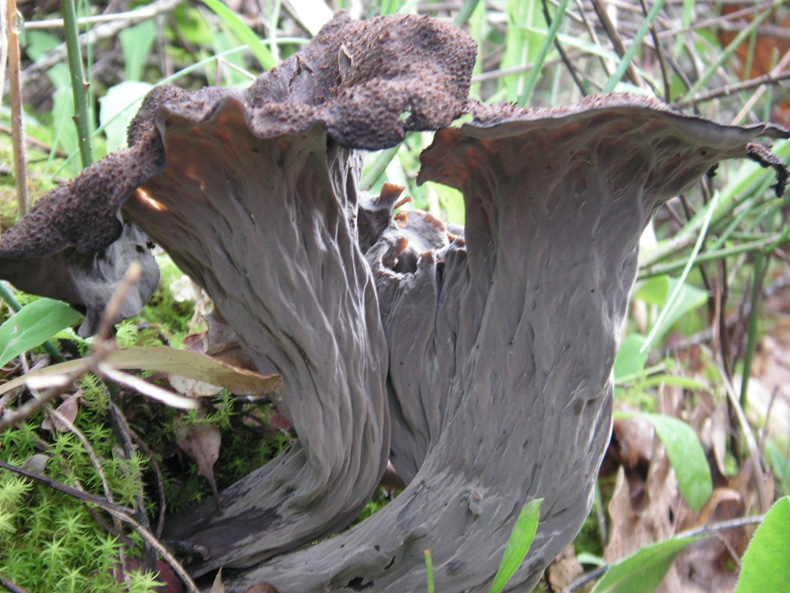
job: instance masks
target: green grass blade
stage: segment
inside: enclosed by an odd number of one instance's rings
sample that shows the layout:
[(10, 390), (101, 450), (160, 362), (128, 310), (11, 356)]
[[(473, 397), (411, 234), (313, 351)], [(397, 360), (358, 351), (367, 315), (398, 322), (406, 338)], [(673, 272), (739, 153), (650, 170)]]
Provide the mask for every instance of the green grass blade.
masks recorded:
[(16, 314), (0, 326), (0, 367), (21, 354), (33, 348), (38, 347), (60, 331), (77, 323), (84, 317), (62, 302), (50, 299), (43, 298), (25, 306)]
[(453, 23), (462, 28), (468, 22), (479, 3), (479, 0), (464, 0), (464, 2), (456, 16)]
[(553, 17), (552, 23), (548, 29), (547, 34), (534, 61), (533, 65), (518, 101), (519, 107), (525, 107), (528, 103), (538, 79), (541, 73), (542, 67), (551, 49), (558, 34), (566, 10), (571, 0), (561, 0)]
[(244, 43), (248, 46), (253, 54), (265, 70), (271, 69), (277, 65), (276, 61), (269, 50), (263, 44), (254, 31), (242, 21), (238, 15), (218, 0), (203, 0), (207, 7), (211, 9), (234, 34)]
[(521, 564), (526, 556), (536, 534), (539, 520), (540, 506), (544, 499), (536, 499), (525, 505), (521, 511), (512, 532), (498, 570), (488, 593), (500, 593)]
[(434, 582), (434, 578), (432, 558), (430, 550), (424, 550), (427, 578), (427, 593), (434, 593), (435, 587)]
[(673, 539), (643, 547), (634, 554), (611, 566), (609, 570), (594, 588), (592, 593), (652, 593), (661, 583), (674, 560), (681, 551), (704, 536), (700, 535), (691, 538)]
[(690, 270), (694, 267), (695, 261), (703, 245), (712, 216), (718, 206), (721, 194), (717, 192), (707, 206), (705, 216), (696, 242), (681, 275), (678, 279), (675, 288), (671, 293), (664, 308), (649, 334), (645, 343), (642, 347), (643, 351), (648, 351), (656, 341), (660, 334), (664, 331), (667, 318), (674, 309), (676, 301), (680, 298), (682, 289), (688, 277)]
[(657, 17), (664, 5), (666, 0), (657, 0), (651, 9), (640, 27), (629, 48), (624, 55), (617, 68), (607, 82), (602, 93), (608, 93), (613, 91), (617, 84), (621, 81), (646, 35), (649, 31), (652, 24)]

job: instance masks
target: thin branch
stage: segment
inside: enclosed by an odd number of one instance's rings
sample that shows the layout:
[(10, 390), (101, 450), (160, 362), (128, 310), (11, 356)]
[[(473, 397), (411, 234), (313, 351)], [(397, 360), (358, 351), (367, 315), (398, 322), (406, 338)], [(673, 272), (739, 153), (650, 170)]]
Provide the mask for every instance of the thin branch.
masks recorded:
[[(90, 44), (94, 44), (103, 39), (113, 37), (133, 24), (152, 18), (157, 15), (171, 11), (184, 1), (182, 0), (159, 0), (146, 7), (132, 12), (139, 16), (134, 18), (129, 17), (99, 25), (87, 32), (79, 36), (79, 46), (84, 47)], [(41, 76), (54, 66), (63, 62), (67, 55), (66, 43), (56, 47), (49, 53), (24, 70), (22, 74), (22, 82)]]
[[(625, 46), (616, 28), (610, 19), (605, 7), (600, 0), (592, 0), (593, 7), (598, 18), (607, 36), (610, 40), (615, 51), (621, 60), (626, 53)], [(634, 85), (641, 86), (639, 77), (633, 65), (629, 63), (626, 71), (629, 78)]]
[[(733, 125), (738, 124), (745, 115), (749, 113), (758, 100), (762, 97), (767, 88), (764, 84), (757, 88), (754, 94), (746, 103), (735, 117), (732, 122)], [(776, 76), (780, 74), (790, 62), (790, 49), (784, 55), (780, 61), (776, 65), (769, 74), (773, 76)]]
[[(669, 103), (671, 100), (671, 96), (670, 83), (664, 53), (654, 25), (655, 24), (651, 23), (649, 29), (658, 58), (664, 86), (665, 102)], [(644, 14), (647, 18), (648, 10), (645, 0), (639, 0)]]
[(767, 512), (770, 505), (770, 501), (767, 494), (765, 486), (764, 474), (761, 463), (759, 450), (750, 426), (743, 410), (740, 404), (738, 395), (729, 379), (722, 368), (718, 369), (723, 382), (729, 399), (735, 412), (748, 448), (750, 455), (750, 460), (753, 466), (754, 472), (753, 477), (758, 495), (759, 502), (761, 511)]
[(9, 464), (0, 459), (0, 468), (16, 473), (43, 485), (47, 486), (82, 501), (94, 504), (106, 511), (116, 518), (132, 526), (139, 535), (160, 554), (186, 585), (189, 593), (200, 593), (198, 588), (177, 560), (167, 550), (162, 543), (147, 530), (130, 516), (134, 510), (109, 502), (102, 498), (64, 484), (23, 468)]
[[(40, 397), (31, 399), (26, 403), (15, 410), (5, 410), (0, 418), (0, 433), (28, 419), (48, 403), (71, 388), (73, 381), (72, 377), (60, 376), (61, 384), (55, 386)], [(80, 375), (90, 370), (90, 364), (86, 361), (83, 367), (77, 369)]]
[(753, 89), (762, 85), (766, 85), (777, 84), (783, 81), (790, 79), (790, 72), (783, 72), (776, 74), (769, 73), (762, 76), (745, 81), (728, 85), (714, 90), (699, 94), (694, 97), (676, 102), (671, 105), (678, 109), (682, 109), (698, 105), (702, 103)]
[(4, 576), (5, 575), (0, 574), (0, 585), (12, 593), (29, 593), (28, 591), (15, 583), (11, 580)]
[[(78, 26), (94, 25), (108, 23), (116, 23), (123, 24), (125, 28), (155, 17), (163, 13), (168, 12), (174, 8), (172, 1), (164, 0), (159, 1), (132, 11), (123, 12), (82, 17), (77, 20)], [(64, 27), (64, 19), (48, 19), (44, 20), (30, 21), (25, 23), (24, 30), (37, 30), (58, 29)], [(184, 0), (180, 0), (174, 4), (178, 4)]]
[[(582, 96), (586, 96), (588, 92), (586, 88), (578, 76), (576, 70), (559, 41), (555, 36), (554, 44), (560, 56)], [(548, 9), (547, 0), (542, 0), (542, 6), (545, 19), (548, 27), (550, 27), (552, 22), (551, 16)]]
[(131, 525), (140, 536), (150, 545), (154, 548), (157, 552), (169, 565), (186, 586), (189, 593), (200, 593), (200, 591), (185, 569), (157, 538), (126, 513), (120, 512), (114, 513), (119, 519)]
[(130, 514), (134, 512), (132, 509), (110, 502), (105, 499), (67, 485), (21, 467), (6, 463), (5, 461), (0, 460), (0, 467), (58, 491), (59, 491), (85, 502), (94, 504), (98, 506), (109, 513)]
[(20, 74), (21, 68), (19, 38), (19, 32), (17, 22), (17, 5), (16, 0), (8, 0), (6, 5), (7, 13), (6, 19), (8, 47), (10, 82), (13, 153), (15, 180), (15, 187), (20, 217), (26, 216), (28, 209), (25, 143), (25, 133), (21, 90), (22, 86)]

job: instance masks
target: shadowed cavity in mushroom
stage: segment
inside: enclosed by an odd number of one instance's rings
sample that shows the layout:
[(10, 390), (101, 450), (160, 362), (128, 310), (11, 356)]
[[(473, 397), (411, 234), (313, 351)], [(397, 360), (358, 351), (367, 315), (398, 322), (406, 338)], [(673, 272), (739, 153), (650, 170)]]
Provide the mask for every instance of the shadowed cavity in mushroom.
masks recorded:
[[(438, 591), (487, 591), (512, 527), (524, 503), (544, 498), (538, 534), (527, 559), (511, 584), (530, 591), (551, 559), (571, 541), (589, 512), (593, 482), (610, 433), (612, 399), (611, 372), (628, 295), (636, 275), (638, 236), (660, 203), (687, 188), (721, 159), (746, 156), (747, 144), (758, 135), (787, 136), (771, 127), (732, 128), (674, 115), (643, 99), (616, 96), (556, 112), (480, 107), (478, 125), (438, 131), (433, 145), (423, 154), (420, 181), (433, 180), (457, 187), (464, 194), (466, 210), (465, 242), (457, 240), (421, 259), (411, 273), (392, 273), (392, 253), (400, 248), (391, 227), (367, 253), (381, 276), (378, 289), (390, 347), (391, 374), (395, 404), (414, 419), (423, 414), (430, 440), (423, 453), (425, 458), (405, 492), (379, 513), (338, 537), (227, 577), (228, 591), (240, 591), (257, 582), (270, 582), (283, 593), (365, 590), (380, 592), (418, 591), (424, 586), (423, 550), (431, 549)], [(409, 358), (415, 346), (425, 362), (402, 371), (395, 361)]]

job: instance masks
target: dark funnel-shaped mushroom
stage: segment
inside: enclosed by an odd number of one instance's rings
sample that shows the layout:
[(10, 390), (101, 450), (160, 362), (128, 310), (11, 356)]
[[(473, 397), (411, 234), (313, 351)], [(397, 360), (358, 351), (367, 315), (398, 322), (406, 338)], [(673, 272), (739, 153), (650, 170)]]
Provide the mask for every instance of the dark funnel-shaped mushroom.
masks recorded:
[[(130, 132), (131, 148), (87, 171), (75, 183), (42, 199), (33, 214), (0, 243), (0, 276), (7, 277), (11, 258), (21, 257), (35, 269), (49, 254), (104, 248), (119, 234), (116, 210), (156, 240), (207, 292), (259, 371), (283, 375), (284, 391), (278, 404), (298, 432), (299, 445), (222, 493), (222, 516), (209, 503), (170, 523), (169, 536), (206, 546), (212, 555), (193, 570), (196, 575), (223, 565), (227, 590), (240, 592), (265, 581), (284, 593), (360, 591), (403, 593), (424, 590), (424, 549), (433, 553), (438, 591), (487, 591), (516, 518), (525, 503), (544, 497), (539, 531), (527, 561), (511, 583), (515, 590), (529, 590), (551, 559), (573, 538), (590, 509), (592, 485), (611, 430), (611, 371), (628, 294), (636, 275), (638, 238), (657, 206), (691, 185), (720, 160), (756, 155), (778, 169), (781, 192), (786, 169), (749, 144), (758, 136), (787, 137), (786, 132), (770, 126), (730, 127), (671, 113), (656, 101), (620, 95), (589, 99), (569, 109), (529, 110), (466, 103), (475, 45), (460, 29), (425, 18), (393, 17), (357, 23), (340, 14), (304, 50), (242, 92), (210, 88), (196, 93), (161, 88), (150, 95)], [(450, 228), (423, 212), (392, 213), (401, 191), (388, 184), (375, 199), (359, 192), (360, 149), (383, 148), (401, 140), (405, 129), (438, 129), (433, 145), (423, 153), (419, 181), (434, 180), (460, 189), (465, 197), (467, 228)], [(410, 485), (391, 505), (346, 533), (296, 552), (290, 550), (347, 525), (370, 497), (389, 459)], [(85, 248), (71, 232), (53, 248), (17, 251), (39, 232), (73, 227), (87, 231), (94, 220), (116, 226)], [(110, 174), (104, 163), (146, 170), (140, 177), (120, 176), (110, 190), (94, 180)], [(447, 126), (465, 110), (476, 120), (458, 129)]]
[[(731, 127), (673, 114), (656, 101), (623, 95), (589, 98), (573, 108), (521, 110), (508, 106), (472, 106), (475, 123), (437, 132), (433, 145), (424, 152), (419, 180), (443, 182), (464, 192), (467, 225), (463, 237), (425, 253), (406, 271), (400, 261), (412, 234), (435, 239), (424, 219), (411, 225), (395, 218), (366, 253), (377, 276), (377, 288), (389, 347), (393, 461), (405, 476), (418, 467), (407, 489), (385, 509), (345, 534), (240, 573), (228, 583), (229, 590), (241, 591), (258, 582), (273, 583), (281, 593), (364, 590), (397, 593), (422, 590), (425, 580), (423, 550), (432, 551), (437, 590), (487, 592), (516, 518), (525, 503), (543, 497), (539, 530), (528, 557), (509, 585), (511, 591), (530, 591), (552, 559), (572, 540), (590, 510), (593, 483), (610, 434), (612, 402), (611, 372), (629, 291), (636, 277), (639, 234), (663, 201), (685, 190), (721, 160), (762, 152), (749, 146), (755, 136), (788, 137), (787, 131), (771, 126)], [(772, 160), (779, 176), (776, 192), (783, 193), (786, 168)]]
[[(386, 467), (390, 446), (390, 425), (386, 396), (387, 350), (372, 273), (357, 243), (358, 184), (363, 156), (355, 148), (380, 149), (400, 143), (406, 131), (447, 127), (465, 109), (476, 47), (462, 30), (428, 17), (394, 17), (355, 22), (342, 12), (326, 25), (305, 50), (263, 75), (246, 91), (212, 88), (190, 93), (171, 87), (156, 88), (148, 97), (129, 130), (130, 148), (100, 162), (71, 183), (42, 198), (30, 216), (6, 235), (0, 249), (0, 275), (31, 291), (49, 294), (88, 308), (91, 319), (100, 315), (106, 294), (89, 302), (80, 276), (45, 277), (69, 255), (113, 248), (120, 229), (119, 216), (149, 234), (208, 294), (257, 368), (282, 375), (286, 389), (277, 404), (296, 429), (300, 444), (223, 493), (221, 516), (211, 503), (170, 524), (169, 538), (190, 540), (205, 547), (211, 556), (195, 573), (224, 565), (245, 566), (345, 527), (356, 517), (372, 495)], [(116, 260), (110, 274), (101, 277), (108, 294), (127, 268), (127, 261)], [(124, 315), (134, 315), (147, 297), (128, 302)], [(43, 244), (36, 237), (51, 235), (57, 239)], [(143, 236), (132, 226), (131, 237)]]

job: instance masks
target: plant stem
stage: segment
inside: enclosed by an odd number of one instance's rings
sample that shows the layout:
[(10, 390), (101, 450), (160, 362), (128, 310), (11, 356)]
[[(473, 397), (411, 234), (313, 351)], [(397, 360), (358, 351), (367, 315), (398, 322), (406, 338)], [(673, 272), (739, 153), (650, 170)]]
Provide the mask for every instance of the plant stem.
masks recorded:
[(21, 90), (21, 79), (20, 75), (21, 67), (20, 56), (17, 5), (16, 0), (8, 0), (6, 7), (6, 22), (8, 37), (9, 72), (10, 84), (12, 133), (15, 187), (20, 217), (26, 216), (28, 209), (26, 170), (25, 137)]
[(83, 168), (90, 166), (93, 161), (89, 114), (87, 96), (87, 89), (80, 50), (75, 5), (73, 0), (61, 0), (61, 10), (65, 26), (64, 28), (75, 109), (74, 119), (78, 132), (80, 152)]
[(539, 50), (529, 75), (518, 101), (518, 106), (523, 107), (527, 105), (534, 89), (549, 51), (553, 46), (566, 10), (571, 0), (560, 0), (560, 3), (556, 10), (554, 19), (549, 27), (545, 38)]
[(454, 20), (454, 24), (462, 28), (468, 21), (473, 13), (479, 2), (479, 0), (465, 0), (459, 11), (456, 15)]
[(359, 184), (362, 189), (369, 189), (377, 182), (397, 153), (400, 146), (400, 144), (396, 146), (382, 151), (376, 158), (371, 166), (362, 176)]
[(764, 277), (766, 255), (762, 252), (757, 252), (753, 268), (752, 301), (752, 307), (750, 316), (746, 350), (743, 363), (742, 378), (740, 397), (740, 403), (742, 408), (746, 408), (748, 396), (747, 392), (757, 338), (758, 328), (760, 299)]
[[(781, 235), (774, 235), (762, 240), (743, 244), (735, 247), (726, 248), (716, 251), (710, 251), (698, 255), (694, 261), (694, 265), (718, 260), (727, 257), (749, 253), (757, 251), (767, 251), (781, 246), (787, 240)], [(638, 279), (643, 280), (654, 277), (675, 272), (684, 269), (687, 263), (688, 259), (677, 260), (663, 265), (658, 265), (642, 271), (639, 274)]]
[(665, 0), (657, 0), (649, 12), (637, 33), (632, 41), (631, 45), (621, 60), (615, 72), (608, 80), (604, 88), (603, 93), (607, 93), (612, 92), (625, 74), (642, 42), (659, 13), (665, 3)]

